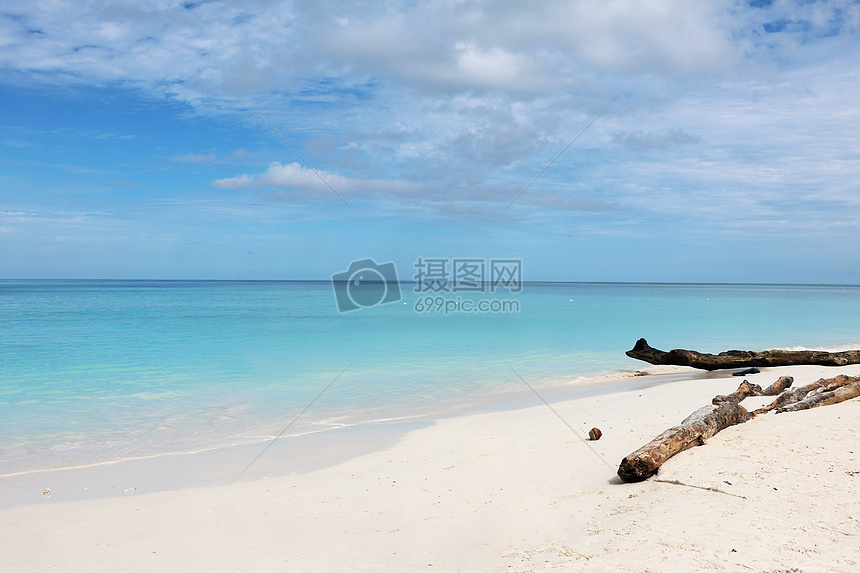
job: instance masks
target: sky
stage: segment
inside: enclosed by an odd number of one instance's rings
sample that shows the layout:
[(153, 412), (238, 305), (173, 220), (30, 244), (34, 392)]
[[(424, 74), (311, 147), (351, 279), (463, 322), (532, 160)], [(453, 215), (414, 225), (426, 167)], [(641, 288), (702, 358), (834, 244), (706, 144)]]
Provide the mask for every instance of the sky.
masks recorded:
[(771, 0), (623, 0), (332, 2), (262, 0), (212, 1), (5, 0), (0, 7), (0, 278), (327, 279), (359, 258), (396, 263), (401, 280), (411, 280), (418, 258), (520, 258), (526, 281), (723, 282), (860, 284), (860, 1)]

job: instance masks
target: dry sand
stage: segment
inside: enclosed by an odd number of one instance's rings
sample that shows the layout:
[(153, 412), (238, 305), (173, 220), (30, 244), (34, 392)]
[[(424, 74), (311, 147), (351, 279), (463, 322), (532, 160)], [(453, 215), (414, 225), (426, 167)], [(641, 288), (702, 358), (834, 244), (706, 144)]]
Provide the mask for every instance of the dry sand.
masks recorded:
[[(450, 417), (414, 430), (377, 450), (313, 471), (240, 483), (144, 493), (133, 489), (111, 498), (63, 501), (61, 494), (0, 511), (0, 571), (528, 571), (643, 572), (744, 571), (857, 572), (860, 562), (860, 399), (797, 413), (769, 414), (719, 433), (704, 446), (684, 452), (666, 463), (657, 477), (639, 484), (623, 484), (613, 475), (620, 459), (719, 394), (733, 391), (742, 378), (721, 375), (715, 378), (675, 383), (554, 403), (555, 410), (583, 436), (594, 425), (604, 432), (602, 440), (585, 445), (546, 405)], [(765, 386), (784, 374), (795, 376), (795, 386), (840, 373), (860, 375), (860, 366), (841, 368), (795, 367), (766, 369), (748, 379)]]

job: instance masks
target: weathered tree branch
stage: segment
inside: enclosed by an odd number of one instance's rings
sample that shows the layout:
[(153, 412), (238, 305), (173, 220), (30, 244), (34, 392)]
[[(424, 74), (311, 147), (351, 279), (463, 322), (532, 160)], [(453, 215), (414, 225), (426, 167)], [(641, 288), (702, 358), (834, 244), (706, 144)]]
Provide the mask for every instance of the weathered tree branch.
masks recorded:
[(636, 343), (632, 350), (625, 352), (629, 357), (657, 365), (676, 365), (708, 370), (749, 367), (800, 365), (841, 366), (860, 363), (860, 350), (853, 350), (838, 352), (831, 352), (811, 350), (798, 351), (780, 350), (768, 350), (760, 352), (732, 350), (713, 355), (690, 350), (676, 349), (666, 352), (652, 348), (642, 337)]
[(860, 395), (860, 377), (850, 377), (843, 374), (829, 379), (821, 379), (811, 384), (782, 392), (777, 396), (776, 400), (766, 407), (755, 410), (754, 416), (774, 410), (778, 413), (807, 409), (813, 407), (834, 404)]
[[(712, 403), (717, 404), (724, 402), (740, 402), (748, 396), (773, 396), (781, 393), (793, 384), (793, 377), (789, 376), (782, 376), (775, 382), (763, 390), (756, 384), (750, 384), (746, 379), (741, 383), (736, 391), (728, 395), (719, 395), (713, 398)], [(760, 412), (765, 410), (757, 410), (756, 413)]]
[(799, 402), (785, 406), (777, 410), (777, 413), (802, 410), (820, 406), (831, 405), (860, 396), (860, 380), (856, 380), (851, 383), (831, 391), (820, 392), (806, 398)]
[(782, 376), (776, 381), (761, 392), (760, 396), (774, 396), (781, 393), (793, 385), (793, 377), (789, 376)]
[(762, 395), (762, 390), (760, 386), (756, 384), (750, 384), (748, 381), (744, 380), (739, 386), (737, 390), (729, 395), (721, 395), (715, 396), (712, 400), (712, 404), (717, 405), (721, 403), (728, 402), (740, 403), (745, 398), (752, 395), (758, 396)]

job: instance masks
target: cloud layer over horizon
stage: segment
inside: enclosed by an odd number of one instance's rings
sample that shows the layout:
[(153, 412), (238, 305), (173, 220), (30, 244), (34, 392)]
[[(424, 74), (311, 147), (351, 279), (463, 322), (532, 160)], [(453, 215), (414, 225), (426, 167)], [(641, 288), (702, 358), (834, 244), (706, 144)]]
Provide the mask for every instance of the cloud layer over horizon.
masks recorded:
[[(71, 237), (100, 246), (103, 259), (117, 259), (110, 242), (139, 249), (148, 273), (176, 273), (174, 266), (158, 271), (151, 261), (158, 251), (193, 258), (183, 246), (189, 237), (220, 235), (224, 224), (246, 244), (265, 240), (297, 246), (288, 266), (299, 266), (319, 248), (333, 258), (338, 238), (357, 232), (355, 252), (377, 248), (405, 228), (422, 228), (425, 237), (399, 241), (394, 257), (450, 247), (446, 240), (427, 239), (430, 230), (442, 228), (458, 237), (452, 244), (483, 245), (536, 257), (546, 276), (557, 266), (544, 251), (570, 249), (572, 259), (591, 260), (584, 250), (596, 250), (614, 263), (588, 262), (588, 278), (618, 280), (682, 279), (692, 263), (689, 281), (715, 278), (694, 251), (714, 248), (713, 259), (743, 269), (783, 246), (809, 259), (809, 275), (835, 264), (820, 280), (860, 282), (857, 263), (846, 264), (859, 202), (860, 94), (860, 3), (775, 0), (684, 2), (680, 0), (463, 1), (445, 0), (364, 3), (279, 1), (139, 2), (34, 0), (6, 2), (0, 13), (0, 88), (36, 101), (31, 109), (0, 116), (0, 141), (9, 169), (0, 180), (5, 211), (30, 215), (0, 215), (0, 238), (55, 266), (47, 252), (68, 253), (46, 237)], [(65, 99), (82, 111), (63, 128), (42, 126), (37, 107), (61, 106)], [(624, 273), (624, 253), (658, 249), (678, 262), (661, 261), (653, 271), (640, 262)], [(790, 256), (778, 253), (755, 280), (786, 280)], [(515, 202), (510, 203), (616, 97), (615, 103)], [(316, 173), (377, 230), (355, 225), (354, 216), (324, 185)], [(144, 233), (163, 246), (131, 247), (126, 236)], [(256, 113), (302, 155), (298, 158), (262, 124)], [(313, 246), (322, 227), (333, 242), (325, 247)], [(57, 213), (87, 213), (84, 224)], [(736, 264), (730, 263), (740, 244), (748, 246)], [(21, 259), (6, 264), (23, 272)], [(321, 272), (310, 264), (305, 275)]]

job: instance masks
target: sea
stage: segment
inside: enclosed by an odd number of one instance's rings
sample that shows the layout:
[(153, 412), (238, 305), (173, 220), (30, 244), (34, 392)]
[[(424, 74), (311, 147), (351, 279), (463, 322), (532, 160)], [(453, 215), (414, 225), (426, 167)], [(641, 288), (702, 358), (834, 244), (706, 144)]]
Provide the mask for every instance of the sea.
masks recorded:
[(731, 349), (804, 348), (848, 349), (860, 347), (860, 287), (824, 285), (521, 283), (506, 288), (477, 284), (456, 293), (445, 285), (386, 284), (310, 281), (1, 280), (0, 285), (0, 476), (103, 464), (132, 459), (217, 449), (393, 420), (435, 418), (531, 389), (542, 394), (599, 380), (621, 383), (632, 373), (653, 367), (624, 355), (642, 336), (659, 349), (685, 348), (714, 353)]

